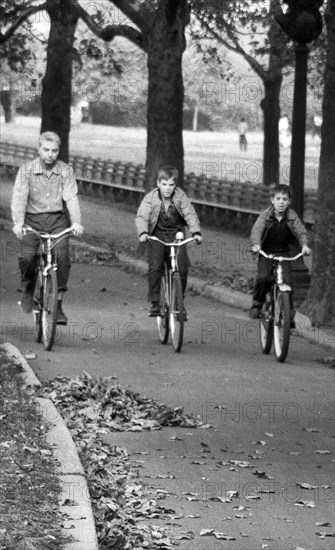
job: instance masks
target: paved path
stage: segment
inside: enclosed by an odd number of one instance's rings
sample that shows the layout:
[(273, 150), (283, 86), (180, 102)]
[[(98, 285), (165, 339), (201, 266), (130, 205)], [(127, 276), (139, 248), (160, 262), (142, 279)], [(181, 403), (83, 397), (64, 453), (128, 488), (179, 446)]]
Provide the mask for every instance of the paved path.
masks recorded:
[[(146, 282), (144, 278), (117, 268), (89, 263), (73, 265), (69, 292), (65, 307), (70, 320), (68, 327), (61, 327), (52, 353), (33, 341), (32, 317), (24, 315), (17, 304), (18, 276), (14, 235), (1, 231), (2, 255), (2, 336), (26, 354), (29, 350), (37, 355), (30, 363), (41, 381), (60, 375), (74, 377), (84, 370), (96, 375), (117, 377), (121, 385), (173, 406), (182, 406), (214, 427), (208, 429), (188, 430), (169, 428), (159, 432), (115, 433), (106, 436), (109, 442), (128, 449), (144, 483), (163, 489), (168, 493), (161, 503), (176, 512), (171, 528), (175, 535), (192, 530), (194, 539), (180, 541), (180, 550), (224, 548), (255, 549), (266, 543), (270, 548), (287, 549), (302, 547), (308, 550), (333, 548), (332, 538), (322, 539), (315, 533), (334, 529), (316, 526), (316, 522), (333, 522), (334, 452), (333, 423), (334, 371), (321, 363), (325, 349), (298, 337), (293, 338), (288, 361), (283, 366), (276, 363), (273, 357), (260, 354), (257, 323), (247, 319), (243, 311), (197, 296), (187, 296), (187, 304), (190, 320), (186, 326), (185, 345), (181, 354), (174, 353), (170, 344), (163, 347), (158, 341), (154, 320), (147, 317)], [(211, 536), (201, 537), (200, 531), (207, 528), (233, 536), (237, 542), (219, 542)], [(227, 491), (238, 491), (238, 497), (227, 503), (221, 502)], [(157, 479), (169, 472), (175, 477), (171, 479)], [(242, 468), (237, 461), (249, 462), (250, 467)], [(310, 484), (311, 490), (301, 488), (300, 483)], [(194, 500), (189, 501), (186, 493), (194, 493)], [(312, 509), (305, 505), (309, 501), (316, 503)], [(245, 506), (238, 511), (234, 506)]]

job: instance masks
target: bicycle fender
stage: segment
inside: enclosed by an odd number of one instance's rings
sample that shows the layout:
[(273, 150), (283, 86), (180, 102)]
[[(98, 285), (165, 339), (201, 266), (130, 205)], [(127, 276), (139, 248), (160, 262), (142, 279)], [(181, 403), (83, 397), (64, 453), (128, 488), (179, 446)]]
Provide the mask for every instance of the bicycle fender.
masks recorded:
[(278, 284), (279, 289), (283, 292), (288, 291), (290, 292), (292, 290), (290, 286), (286, 284), (280, 283), (282, 284)]

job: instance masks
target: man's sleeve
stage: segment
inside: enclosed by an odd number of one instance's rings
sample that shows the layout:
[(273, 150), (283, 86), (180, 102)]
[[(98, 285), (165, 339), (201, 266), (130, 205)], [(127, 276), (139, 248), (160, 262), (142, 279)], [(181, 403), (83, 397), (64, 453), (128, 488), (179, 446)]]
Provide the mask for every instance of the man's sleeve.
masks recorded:
[(63, 200), (67, 203), (71, 199), (77, 195), (78, 191), (77, 185), (73, 169), (71, 166), (64, 164), (62, 167), (63, 190)]
[(63, 199), (65, 202), (69, 213), (70, 219), (72, 224), (77, 223), (81, 224), (81, 215), (78, 197), (77, 195), (78, 191), (77, 185), (75, 177), (74, 172), (71, 166), (64, 164), (62, 167), (63, 189)]
[(28, 175), (27, 168), (24, 164), (19, 170), (16, 177), (14, 185), (11, 206), (12, 218), (14, 226), (15, 225), (19, 224), (23, 225), (25, 217), (28, 201), (29, 194)]

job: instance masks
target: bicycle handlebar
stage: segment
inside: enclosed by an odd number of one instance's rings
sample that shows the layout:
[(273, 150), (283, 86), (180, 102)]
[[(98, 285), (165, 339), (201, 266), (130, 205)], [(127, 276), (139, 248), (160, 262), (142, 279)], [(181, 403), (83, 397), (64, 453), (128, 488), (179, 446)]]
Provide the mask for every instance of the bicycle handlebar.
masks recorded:
[(179, 247), (193, 241), (196, 242), (196, 239), (193, 237), (188, 238), (183, 240), (184, 241), (178, 241), (171, 243), (167, 243), (154, 236), (148, 236), (147, 240), (153, 240), (159, 242), (164, 245), (170, 247), (175, 246)]
[(277, 256), (274, 254), (268, 254), (263, 251), (264, 250), (259, 250), (258, 253), (262, 255), (266, 258), (274, 260), (281, 262), (284, 261), (292, 261), (296, 260), (304, 255), (303, 252), (298, 253), (297, 255), (293, 257), (289, 257)]
[(72, 227), (67, 228), (60, 232), (56, 234), (49, 234), (45, 232), (40, 232), (34, 229), (29, 226), (24, 226), (23, 229), (23, 233), (25, 234), (29, 232), (32, 232), (42, 239), (47, 239), (49, 238), (56, 239), (67, 234), (68, 233), (72, 233), (73, 230)]

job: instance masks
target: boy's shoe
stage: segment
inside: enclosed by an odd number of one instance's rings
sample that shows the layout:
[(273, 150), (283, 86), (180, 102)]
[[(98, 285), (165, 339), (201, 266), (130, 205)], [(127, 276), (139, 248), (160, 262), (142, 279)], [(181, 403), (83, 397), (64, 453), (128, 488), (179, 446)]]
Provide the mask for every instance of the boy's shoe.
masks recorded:
[(256, 319), (260, 317), (262, 307), (260, 306), (253, 306), (248, 310), (248, 314), (251, 319)]
[(149, 317), (155, 317), (160, 316), (161, 312), (161, 311), (160, 307), (159, 302), (152, 302), (149, 312)]
[(24, 312), (28, 314), (32, 312), (33, 308), (33, 302), (34, 284), (33, 282), (29, 282), (25, 284), (21, 301), (21, 306)]
[[(183, 315), (183, 320), (185, 323), (188, 319), (187, 313), (185, 308), (183, 308), (182, 317)], [(178, 322), (179, 320), (179, 315), (181, 314), (178, 314), (177, 316)]]
[(57, 317), (56, 324), (61, 325), (67, 325), (68, 320), (62, 309), (62, 306), (58, 306), (57, 311)]

